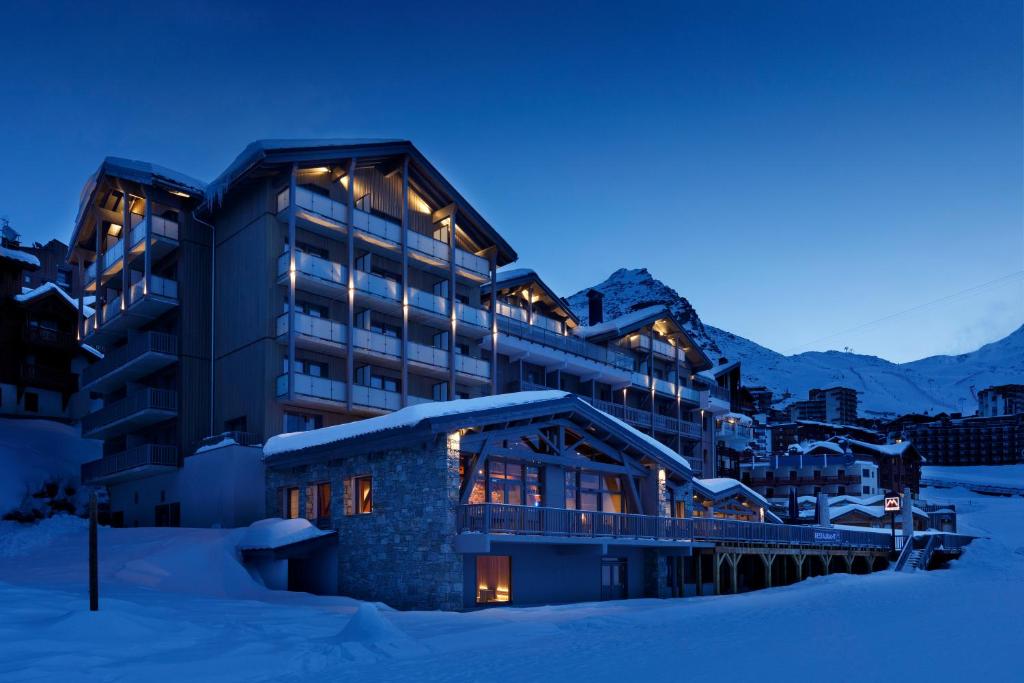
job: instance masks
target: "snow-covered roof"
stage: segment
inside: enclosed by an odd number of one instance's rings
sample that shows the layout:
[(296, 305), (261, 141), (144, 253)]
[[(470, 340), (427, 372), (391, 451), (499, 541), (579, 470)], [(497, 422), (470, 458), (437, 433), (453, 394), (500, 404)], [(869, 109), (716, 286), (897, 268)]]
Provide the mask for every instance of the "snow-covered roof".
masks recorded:
[(908, 448), (912, 445), (912, 441), (904, 441), (900, 443), (884, 444), (875, 444), (857, 440), (842, 436), (839, 440), (852, 446), (874, 453), (887, 456), (902, 457)]
[(684, 457), (652, 437), (636, 429), (615, 417), (595, 408), (569, 392), (554, 390), (519, 392), (474, 398), (418, 404), (406, 407), (392, 413), (359, 421), (308, 431), (283, 434), (270, 438), (263, 447), (264, 458), (296, 451), (322, 446), (381, 432), (414, 427), (429, 419), (521, 406), (550, 401), (572, 398), (585, 410), (594, 410), (629, 434), (657, 451), (663, 456), (688, 471), (692, 468)]
[[(55, 292), (58, 294), (77, 312), (78, 308), (77, 302), (63, 289), (53, 282), (47, 282), (33, 289), (29, 289), (23, 288), (22, 293), (14, 297), (17, 302), (27, 302), (38, 298), (48, 293)], [(83, 306), (83, 312), (86, 317), (93, 315), (94, 311), (91, 307)]]
[[(579, 325), (579, 320), (572, 308), (547, 285), (534, 269), (526, 268), (513, 268), (503, 270), (496, 273), (495, 282), (499, 289), (516, 282), (531, 282), (537, 285), (550, 299), (552, 304), (560, 311), (575, 325)], [(482, 292), (489, 292), (492, 283), (488, 281), (480, 286)]]
[(209, 203), (215, 200), (220, 201), (230, 185), (250, 168), (258, 163), (271, 152), (295, 149), (311, 150), (379, 144), (399, 143), (404, 141), (397, 139), (355, 138), (326, 138), (322, 139), (269, 139), (257, 140), (246, 146), (243, 150), (225, 170), (206, 186), (206, 198)]
[(582, 326), (574, 331), (576, 335), (586, 339), (610, 333), (625, 335), (650, 318), (658, 316), (671, 317), (671, 314), (667, 307), (662, 304), (658, 304), (630, 312), (595, 325)]
[(499, 284), (510, 281), (531, 277), (539, 277), (533, 269), (527, 268), (516, 268), (512, 269), (504, 269), (496, 273), (495, 282)]
[(723, 415), (721, 419), (731, 423), (738, 423), (744, 425), (753, 425), (753, 419), (746, 415), (738, 413), (730, 412)]
[(741, 361), (738, 360), (728, 361), (728, 362), (716, 365), (709, 369), (701, 371), (698, 375), (710, 381), (716, 382), (718, 377), (740, 365)]
[(761, 502), (765, 505), (769, 505), (769, 501), (754, 490), (736, 479), (718, 477), (720, 478), (694, 479), (694, 484), (702, 487), (715, 496), (721, 495), (736, 489), (741, 490), (744, 494)]
[(10, 260), (17, 261), (31, 268), (36, 269), (40, 267), (40, 263), (37, 257), (31, 254), (12, 248), (0, 246), (0, 257), (6, 258)]
[[(830, 518), (837, 519), (843, 516), (854, 512), (858, 512), (877, 519), (883, 517), (887, 514), (884, 510), (883, 506), (875, 505), (848, 504), (834, 507), (830, 507)], [(927, 517), (927, 513), (913, 505), (912, 510), (913, 515)]]
[(848, 504), (857, 504), (870, 506), (879, 504), (882, 500), (884, 496), (879, 493), (874, 495), (861, 496), (843, 495), (836, 496), (828, 498), (830, 507)]
[[(800, 445), (793, 444), (805, 455), (814, 454), (813, 451), (826, 450), (841, 455), (846, 455), (845, 449), (837, 443), (826, 441), (815, 441)], [(789, 448), (793, 448), (792, 444)]]
[(270, 518), (255, 522), (248, 527), (237, 544), (238, 550), (254, 550), (275, 549), (334, 533), (330, 531), (318, 529), (307, 520), (302, 518), (288, 519)]

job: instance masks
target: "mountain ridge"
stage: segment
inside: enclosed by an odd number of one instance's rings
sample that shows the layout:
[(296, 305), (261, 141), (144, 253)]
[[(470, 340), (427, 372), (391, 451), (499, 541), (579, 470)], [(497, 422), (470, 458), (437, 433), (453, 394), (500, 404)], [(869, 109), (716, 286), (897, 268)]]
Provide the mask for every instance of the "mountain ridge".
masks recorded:
[(715, 363), (721, 357), (741, 361), (743, 381), (748, 386), (764, 385), (774, 392), (778, 407), (806, 397), (808, 389), (842, 385), (855, 388), (859, 393), (861, 415), (888, 416), (906, 413), (973, 412), (976, 406), (975, 392), (987, 386), (1024, 381), (1024, 324), (1006, 337), (964, 354), (932, 356), (905, 363), (896, 363), (874, 356), (838, 351), (811, 351), (787, 356), (738, 335), (703, 322), (693, 305), (674, 289), (652, 276), (646, 268), (629, 269), (620, 268), (603, 281), (569, 296), (566, 301), (585, 324), (588, 320), (587, 290), (595, 289), (604, 293), (604, 316), (606, 320), (647, 305), (664, 304), (670, 309), (693, 339)]

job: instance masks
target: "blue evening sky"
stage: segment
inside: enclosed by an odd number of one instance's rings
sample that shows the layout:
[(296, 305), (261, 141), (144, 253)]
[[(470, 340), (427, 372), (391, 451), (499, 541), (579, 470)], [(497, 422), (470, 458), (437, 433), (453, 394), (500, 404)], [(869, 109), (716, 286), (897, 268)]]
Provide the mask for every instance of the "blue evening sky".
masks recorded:
[[(0, 6), (0, 213), (30, 240), (68, 239), (81, 185), (106, 154), (154, 161), (207, 180), (218, 174), (250, 140), (266, 137), (370, 136), (410, 138), (518, 250), (522, 266), (536, 267), (563, 296), (597, 282), (619, 267), (644, 267), (689, 298), (705, 321), (786, 353), (845, 347), (899, 361), (968, 350), (1001, 337), (1024, 322), (1024, 228), (1022, 224), (1022, 2), (839, 2), (514, 3), (324, 3), (9, 3)], [(873, 321), (999, 279), (996, 283), (870, 326)]]

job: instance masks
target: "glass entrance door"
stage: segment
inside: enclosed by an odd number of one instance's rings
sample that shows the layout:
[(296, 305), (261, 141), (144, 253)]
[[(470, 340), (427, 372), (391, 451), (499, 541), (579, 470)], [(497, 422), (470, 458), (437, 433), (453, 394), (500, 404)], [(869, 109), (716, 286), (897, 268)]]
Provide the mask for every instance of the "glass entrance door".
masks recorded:
[(628, 598), (627, 579), (627, 561), (623, 558), (602, 558), (602, 600), (616, 600)]

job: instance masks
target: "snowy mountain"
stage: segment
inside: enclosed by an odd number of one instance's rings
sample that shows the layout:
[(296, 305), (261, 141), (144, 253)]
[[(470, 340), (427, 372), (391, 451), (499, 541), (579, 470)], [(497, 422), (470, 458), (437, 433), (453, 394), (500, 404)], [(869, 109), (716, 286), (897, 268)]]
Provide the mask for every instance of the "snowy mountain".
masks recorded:
[[(739, 336), (703, 323), (693, 306), (673, 289), (655, 278), (645, 269), (620, 269), (592, 288), (604, 293), (605, 320), (657, 302), (669, 306), (691, 336), (715, 362), (720, 357), (742, 361), (743, 382), (750, 386), (765, 385), (774, 392), (780, 407), (795, 399), (806, 398), (808, 389), (842, 385), (855, 388), (860, 394), (860, 412), (865, 415), (900, 414), (911, 412), (973, 412), (977, 404), (972, 392), (994, 384), (1024, 382), (1024, 326), (1003, 339), (987, 345), (973, 352), (956, 356), (935, 356), (899, 365), (877, 357), (836, 351), (810, 352), (786, 356)], [(585, 323), (588, 315), (586, 289), (569, 296), (567, 301)]]

